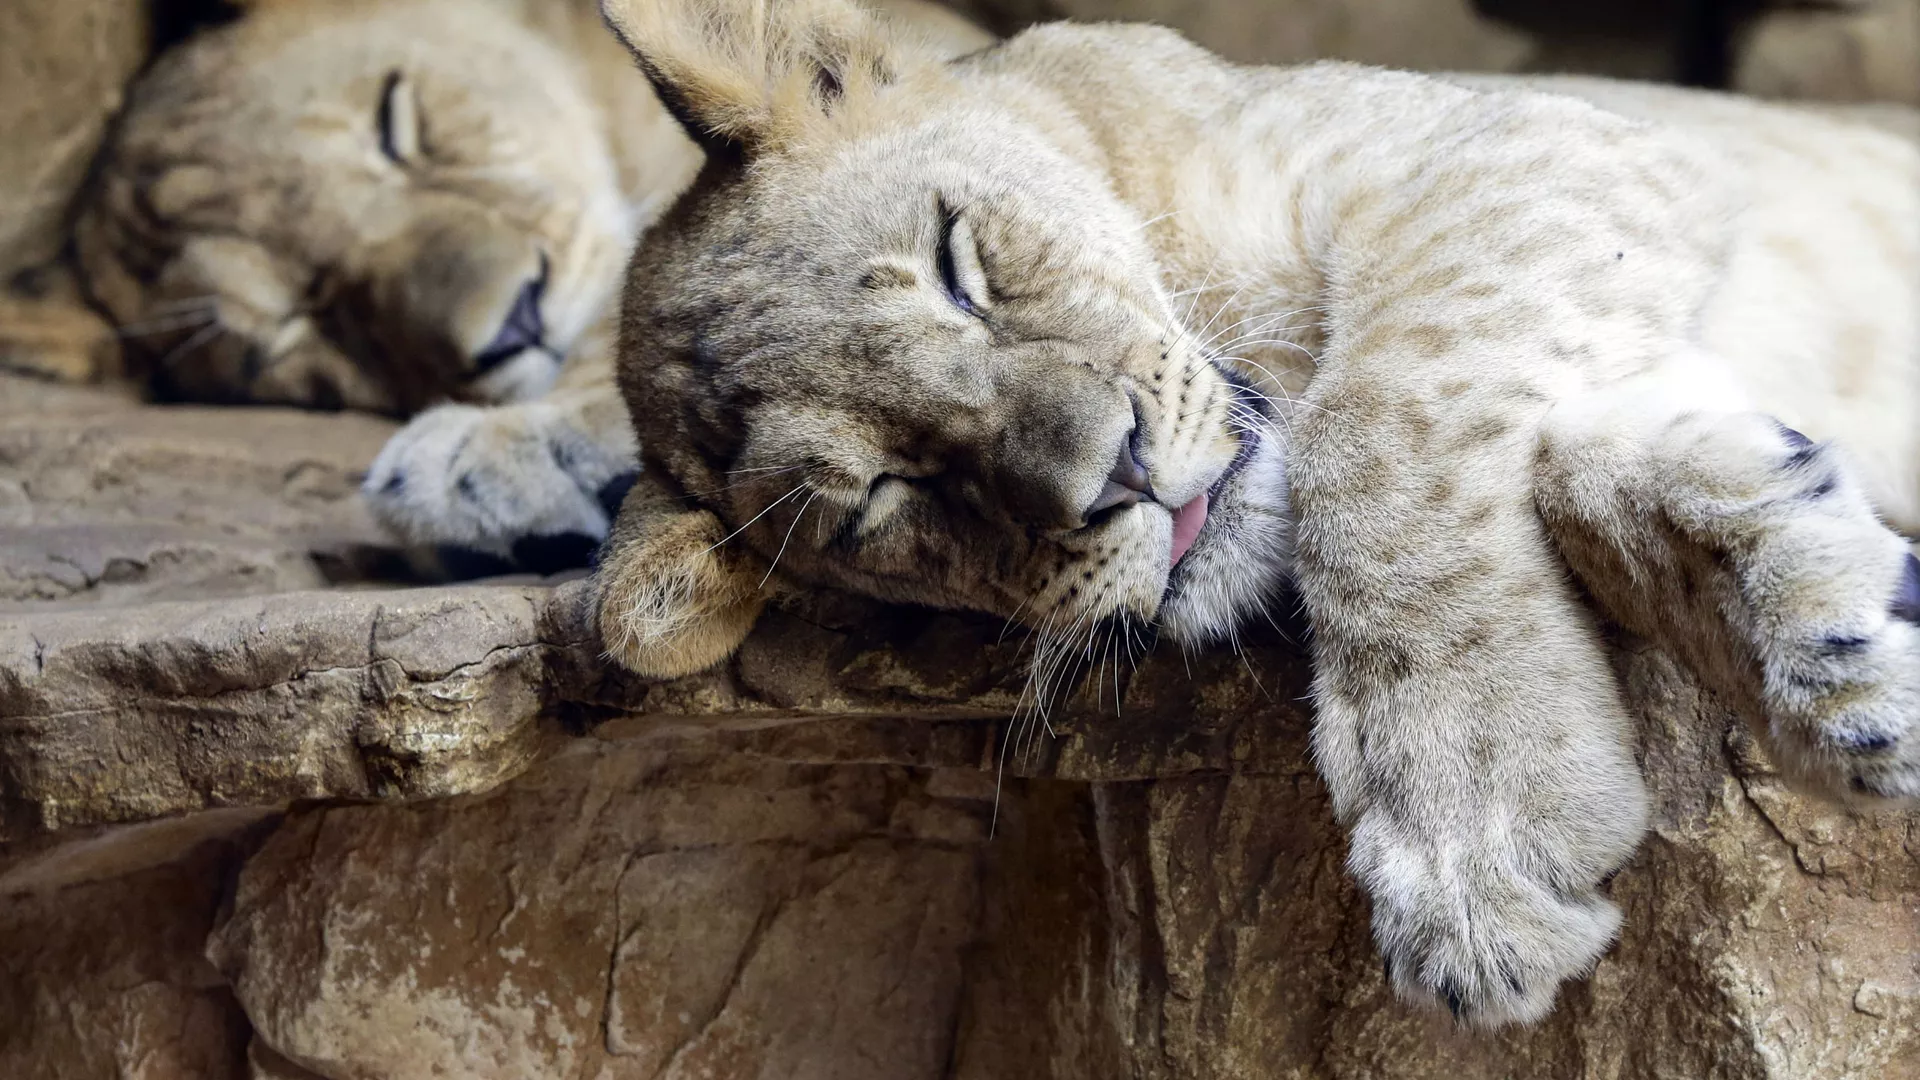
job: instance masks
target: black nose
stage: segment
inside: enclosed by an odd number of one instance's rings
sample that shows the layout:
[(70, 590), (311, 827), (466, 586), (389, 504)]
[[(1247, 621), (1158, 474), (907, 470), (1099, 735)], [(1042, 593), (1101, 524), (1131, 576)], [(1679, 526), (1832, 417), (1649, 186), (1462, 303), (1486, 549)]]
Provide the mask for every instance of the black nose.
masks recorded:
[(539, 274), (522, 287), (495, 337), (474, 359), (475, 374), (483, 374), (527, 349), (542, 346), (544, 337), (544, 324), (540, 305), (549, 277), (549, 261), (543, 253), (540, 260)]
[(1115, 463), (1099, 495), (1084, 513), (1089, 522), (1098, 515), (1116, 508), (1134, 505), (1144, 498), (1150, 500), (1154, 498), (1147, 469), (1140, 462), (1137, 453), (1140, 428), (1138, 424), (1122, 443)]

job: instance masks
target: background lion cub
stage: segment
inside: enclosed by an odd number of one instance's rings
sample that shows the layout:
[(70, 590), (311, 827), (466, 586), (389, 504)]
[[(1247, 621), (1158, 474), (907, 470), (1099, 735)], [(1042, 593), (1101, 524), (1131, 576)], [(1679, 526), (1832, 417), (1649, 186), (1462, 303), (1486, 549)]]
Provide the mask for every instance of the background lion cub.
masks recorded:
[[(691, 179), (701, 160), (587, 0), (254, 0), (240, 18), (167, 51), (134, 86), (77, 225), (76, 245), (89, 290), (113, 318), (139, 371), (163, 398), (354, 408), (417, 417), (371, 467), (367, 502), (399, 537), (544, 569), (584, 564), (634, 463), (634, 442), (611, 379), (613, 301), (632, 240)], [(948, 54), (979, 47), (990, 38), (953, 14), (916, 0), (876, 0)]]
[[(948, 64), (904, 45), (842, 0), (606, 0), (606, 14), (706, 159), (694, 186), (643, 239), (627, 281), (619, 373), (647, 466), (623, 507), (599, 579), (601, 629), (613, 656), (642, 673), (672, 675), (722, 659), (751, 627), (771, 575), (1020, 619), (1036, 631), (1035, 694), (1041, 708), (1072, 658), (1156, 630), (1189, 647), (1231, 635), (1293, 580), (1313, 622), (1318, 762), (1352, 835), (1351, 868), (1372, 893), (1374, 928), (1395, 986), (1484, 1025), (1536, 1018), (1611, 942), (1620, 918), (1601, 885), (1634, 848), (1646, 815), (1627, 716), (1586, 601), (1675, 651), (1752, 715), (1786, 768), (1820, 791), (1893, 799), (1920, 796), (1920, 564), (1875, 514), (1920, 526), (1920, 345), (1913, 306), (1920, 149), (1878, 129), (1735, 100), (1568, 81), (1554, 92), (1329, 64), (1286, 70), (1230, 66), (1161, 29), (1047, 26)], [(1847, 451), (1802, 435), (1844, 434)]]

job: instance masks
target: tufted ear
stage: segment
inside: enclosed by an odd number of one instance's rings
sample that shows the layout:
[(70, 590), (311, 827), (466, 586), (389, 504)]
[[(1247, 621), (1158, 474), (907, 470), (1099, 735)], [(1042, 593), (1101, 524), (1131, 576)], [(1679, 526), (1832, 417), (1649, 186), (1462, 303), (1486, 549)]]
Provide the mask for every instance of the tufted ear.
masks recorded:
[(601, 0), (602, 17), (631, 52), (666, 108), (708, 154), (742, 156), (798, 135), (808, 123), (894, 79), (897, 56), (878, 19), (850, 0)]
[(723, 544), (727, 534), (720, 519), (710, 511), (688, 507), (643, 475), (623, 501), (595, 577), (596, 619), (607, 655), (632, 671), (648, 677), (674, 678), (708, 668), (732, 655), (759, 617), (766, 598), (761, 586), (767, 568), (754, 554)]

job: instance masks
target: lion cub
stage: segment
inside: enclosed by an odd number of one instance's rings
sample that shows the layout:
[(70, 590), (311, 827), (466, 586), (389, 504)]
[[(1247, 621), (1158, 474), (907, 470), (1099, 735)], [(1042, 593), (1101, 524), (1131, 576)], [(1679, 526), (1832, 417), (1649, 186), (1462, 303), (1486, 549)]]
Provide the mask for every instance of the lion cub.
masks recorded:
[[(253, 0), (229, 23), (205, 30), (161, 55), (129, 92), (129, 106), (100, 155), (76, 227), (76, 248), (89, 292), (115, 322), (132, 366), (162, 398), (358, 409), (414, 417), (371, 465), (364, 495), (375, 515), (406, 543), (460, 550), (463, 562), (549, 569), (586, 556), (609, 528), (608, 502), (634, 468), (633, 434), (613, 385), (612, 334), (618, 289), (633, 240), (692, 178), (703, 160), (606, 28), (593, 0)], [(871, 0), (906, 32), (953, 56), (992, 39), (951, 12), (920, 0)]]
[(1160, 28), (1052, 25), (946, 64), (897, 43), (845, 0), (605, 0), (605, 14), (706, 158), (697, 181), (643, 240), (628, 272), (619, 379), (643, 448), (643, 479), (625, 499), (598, 578), (600, 625), (612, 656), (639, 672), (672, 676), (722, 660), (754, 623), (770, 573), (881, 597), (1018, 617), (1037, 632), (1041, 665), (1119, 624), (1150, 624), (1186, 645), (1222, 639), (1293, 583), (1312, 618), (1318, 719), (1314, 740), (1395, 987), (1483, 1026), (1534, 1019), (1609, 946), (1621, 918), (1600, 885), (1631, 854), (1647, 817), (1629, 723), (1591, 609), (1665, 645), (1754, 717), (1783, 767), (1813, 788), (1872, 799), (1920, 796), (1920, 564), (1880, 517), (1920, 526), (1919, 148), (1848, 120), (1681, 91), (1440, 79), (1331, 63), (1285, 70), (1229, 65)]

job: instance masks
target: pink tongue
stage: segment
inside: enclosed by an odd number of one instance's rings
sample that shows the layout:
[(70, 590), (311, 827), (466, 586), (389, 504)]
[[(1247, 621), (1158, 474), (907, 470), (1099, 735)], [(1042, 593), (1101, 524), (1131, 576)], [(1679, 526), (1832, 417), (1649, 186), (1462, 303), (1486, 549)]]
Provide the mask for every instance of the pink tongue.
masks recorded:
[(1207, 519), (1209, 502), (1207, 494), (1203, 493), (1195, 499), (1177, 509), (1173, 515), (1171, 559), (1170, 565), (1177, 565), (1192, 547)]

